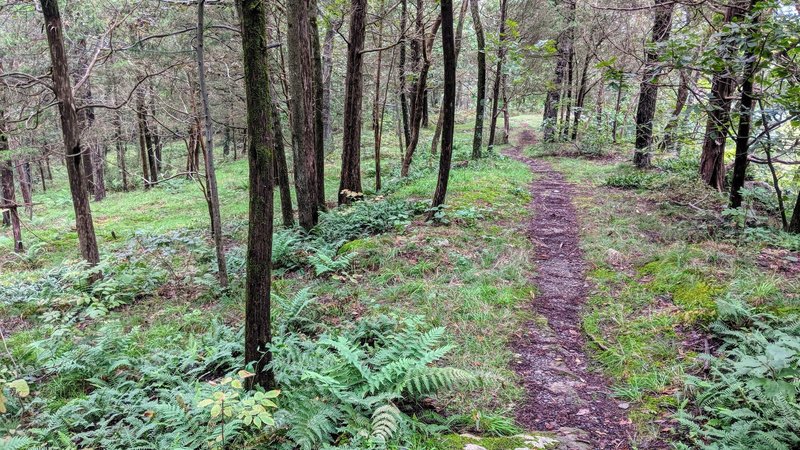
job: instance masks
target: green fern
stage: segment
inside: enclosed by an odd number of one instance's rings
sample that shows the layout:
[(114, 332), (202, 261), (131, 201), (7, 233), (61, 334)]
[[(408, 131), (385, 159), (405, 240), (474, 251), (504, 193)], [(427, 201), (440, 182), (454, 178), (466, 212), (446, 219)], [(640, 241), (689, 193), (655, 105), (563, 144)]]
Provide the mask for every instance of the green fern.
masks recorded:
[(720, 302), (720, 320), (710, 327), (722, 341), (717, 357), (707, 356), (709, 363), (709, 373), (706, 379), (690, 376), (685, 379), (686, 394), (691, 401), (682, 403), (676, 417), (684, 430), (687, 441), (698, 448), (709, 449), (746, 449), (757, 450), (798, 448), (800, 444), (800, 329), (797, 322), (781, 320), (734, 302)]

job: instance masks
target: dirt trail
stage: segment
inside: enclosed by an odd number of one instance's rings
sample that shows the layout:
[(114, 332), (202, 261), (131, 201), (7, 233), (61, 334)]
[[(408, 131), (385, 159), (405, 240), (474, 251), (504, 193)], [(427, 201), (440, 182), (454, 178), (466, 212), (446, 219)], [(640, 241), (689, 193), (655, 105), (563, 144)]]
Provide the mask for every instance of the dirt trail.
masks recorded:
[(527, 127), (519, 135), (517, 145), (508, 151), (508, 155), (528, 165), (536, 177), (531, 186), (532, 200), (530, 207), (532, 213), (527, 232), (536, 249), (535, 255), (537, 275), (533, 281), (539, 291), (531, 306), (538, 315), (547, 319), (547, 326), (532, 322), (513, 344), (517, 357), (513, 367), (523, 379), (527, 395), (526, 402), (517, 413), (518, 421), (529, 429), (552, 431), (563, 437), (563, 448), (576, 449), (628, 449), (631, 429), (623, 408), (628, 406), (610, 397), (607, 381), (588, 366), (589, 361), (584, 349), (586, 343), (581, 330), (581, 309), (586, 299), (588, 285), (585, 277), (586, 267), (579, 245), (579, 229), (575, 210), (572, 204), (573, 187), (546, 162), (525, 157), (522, 150), (536, 142), (536, 135)]

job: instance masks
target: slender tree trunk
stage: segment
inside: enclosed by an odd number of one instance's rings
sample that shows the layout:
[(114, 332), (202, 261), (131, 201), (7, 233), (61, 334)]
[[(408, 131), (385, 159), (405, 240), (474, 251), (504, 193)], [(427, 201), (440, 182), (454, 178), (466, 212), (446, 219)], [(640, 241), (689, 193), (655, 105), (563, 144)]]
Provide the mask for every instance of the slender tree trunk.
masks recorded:
[(40, 158), (37, 162), (38, 169), (40, 176), (40, 178), (42, 185), (43, 192), (47, 193), (46, 177), (44, 168), (44, 164)]
[(137, 102), (136, 106), (137, 114), (137, 120), (139, 135), (140, 154), (142, 166), (142, 170), (144, 182), (144, 188), (149, 189), (152, 183), (158, 180), (153, 171), (155, 164), (151, 160), (152, 150), (151, 152), (152, 145), (145, 107), (145, 96), (143, 91), (139, 90), (136, 94)]
[(675, 135), (680, 119), (682, 112), (687, 103), (689, 96), (689, 78), (686, 70), (681, 70), (680, 75), (680, 79), (676, 97), (676, 104), (664, 129), (663, 137), (659, 145), (659, 150), (664, 151), (676, 151), (675, 141), (676, 137)]
[(615, 145), (618, 140), (618, 118), (620, 113), (621, 107), (622, 91), (623, 87), (621, 82), (618, 86), (616, 99), (614, 116), (612, 126), (612, 140)]
[(29, 219), (32, 219), (33, 213), (33, 206), (30, 180), (29, 173), (25, 168), (26, 161), (22, 160), (17, 160), (13, 163), (16, 170), (21, 196), (22, 194), (24, 208)]
[(265, 0), (236, 0), (242, 27), (242, 39), (247, 105), (247, 118), (249, 142), (248, 156), (249, 162), (249, 212), (245, 294), (246, 302), (245, 327), (245, 363), (255, 365), (252, 383), (270, 389), (275, 386), (274, 373), (270, 366), (272, 358), (269, 348), (271, 341), (271, 326), (270, 303), (272, 235), (273, 231), (273, 173), (272, 160), (274, 148), (272, 123), (273, 119), (269, 116), (272, 109), (269, 87), (269, 66), (267, 53)]
[(360, 171), (360, 163), (362, 115), (363, 81), (362, 71), (364, 40), (365, 42), (367, 0), (352, 0), (347, 67), (345, 82), (344, 114), (342, 156), (342, 166), (338, 197), (338, 204), (350, 203), (352, 197), (347, 193), (360, 193), (362, 189)]
[[(756, 42), (753, 42), (751, 32), (748, 31), (748, 38), (745, 42), (745, 64), (739, 109), (739, 120), (736, 141), (736, 149), (730, 195), (730, 208), (739, 208), (742, 203), (742, 197), (741, 190), (744, 186), (748, 162), (752, 117), (754, 102), (754, 84), (758, 69), (760, 59), (756, 54)], [(750, 11), (754, 7), (758, 0), (751, 0)], [(753, 25), (757, 22), (753, 20), (749, 25)]]
[[(725, 174), (724, 154), (730, 126), (730, 109), (733, 101), (732, 97), (736, 84), (735, 76), (729, 68), (725, 68), (714, 74), (708, 107), (708, 118), (702, 150), (700, 165), (700, 175), (704, 182), (720, 191), (723, 189)], [(721, 37), (720, 50), (723, 60), (731, 62), (736, 58), (738, 32), (732, 31)], [(725, 23), (737, 21), (749, 12), (748, 4), (738, 0), (727, 8)]]
[(274, 170), (278, 183), (281, 201), (281, 210), (284, 227), (289, 228), (294, 227), (294, 220), (289, 177), (288, 166), (286, 158), (283, 134), (279, 111), (274, 102), (270, 102), (271, 109), (270, 113), (272, 117), (272, 126), (274, 138)]
[[(569, 56), (569, 29), (560, 32), (557, 41), (557, 50), (555, 70), (555, 74), (553, 82), (548, 88), (544, 107), (543, 120), (544, 141), (550, 143), (555, 142), (557, 137), (559, 111), (560, 107), (562, 86)], [(573, 25), (575, 6), (575, 0), (566, 0), (568, 3), (568, 12), (567, 17), (568, 25), (571, 29)], [(559, 0), (555, 5), (559, 6), (563, 0)]]
[(486, 98), (486, 62), (485, 43), (483, 30), (478, 3), (478, 0), (462, 0), (469, 1), (473, 23), (477, 41), (477, 62), (478, 66), (476, 99), (476, 113), (474, 134), (473, 138), (472, 159), (481, 158)]
[(288, 59), (290, 76), (289, 85), (295, 170), (295, 182), (300, 226), (308, 231), (318, 222), (318, 197), (316, 159), (316, 118), (314, 111), (316, 101), (314, 85), (314, 71), (310, 24), (309, 0), (292, 0), (287, 3), (288, 27)]
[(322, 111), (323, 127), (324, 147), (329, 153), (332, 148), (332, 132), (330, 106), (331, 106), (331, 93), (332, 69), (333, 65), (332, 58), (334, 46), (334, 38), (343, 22), (340, 18), (333, 19), (326, 31), (323, 43), (322, 58), (323, 96)]
[[(470, 4), (470, 0), (462, 0), (461, 5), (455, 39), (456, 39), (455, 43), (456, 65), (460, 53), (464, 22), (466, 11)], [(440, 142), (443, 123), (443, 115), (444, 109), (440, 106), (439, 113), (435, 130), (431, 145), (431, 155), (437, 154)]]
[[(376, 192), (381, 190), (381, 152), (382, 128), (380, 100), (382, 61), (382, 51), (378, 50), (376, 60), (376, 68), (372, 115), (372, 126), (374, 143), (375, 187)], [(376, 46), (380, 49), (383, 44), (384, 21), (380, 19)], [(383, 13), (384, 7), (384, 2), (382, 0), (380, 6), (381, 13)]]
[(314, 93), (314, 135), (315, 141), (316, 191), (318, 208), (323, 211), (327, 209), (325, 194), (324, 172), (325, 166), (325, 147), (323, 115), (322, 115), (324, 95), (324, 91), (322, 71), (322, 61), (317, 20), (317, 0), (310, 0), (309, 7), (309, 30), (311, 34), (310, 40), (312, 48)]
[[(81, 156), (84, 169), (84, 175), (87, 181), (86, 186), (88, 194), (94, 194), (94, 170), (92, 162), (93, 145), (85, 141)], [(89, 67), (89, 53), (86, 48), (86, 40), (82, 38), (77, 41), (78, 52), (78, 56), (77, 70), (73, 73), (74, 79), (74, 84), (78, 82)], [(91, 129), (95, 120), (94, 112), (92, 108), (83, 108), (77, 111), (78, 122), (81, 136)], [(74, 95), (77, 95), (79, 101), (85, 105), (91, 104), (93, 102), (91, 86), (91, 79), (86, 79), (82, 86), (77, 91)]]
[(662, 70), (661, 66), (658, 61), (659, 57), (658, 45), (669, 39), (672, 23), (672, 15), (674, 7), (674, 2), (670, 0), (656, 0), (651, 42), (647, 45), (643, 78), (641, 83), (639, 101), (636, 116), (636, 135), (634, 159), (635, 166), (639, 168), (649, 168), (651, 164), (651, 148), (653, 140), (653, 122), (656, 109), (658, 90), (658, 83)]
[(593, 55), (587, 54), (581, 71), (581, 75), (577, 92), (576, 107), (574, 111), (574, 118), (571, 135), (571, 140), (573, 141), (577, 140), (579, 130), (579, 126), (585, 102), (586, 95), (587, 95), (590, 88), (587, 86), (588, 80), (588, 72), (591, 60)]
[(501, 83), (502, 95), (503, 107), (502, 109), (504, 121), (503, 128), (503, 132), (501, 136), (500, 143), (505, 145), (509, 143), (510, 125), (509, 103), (508, 88), (508, 77), (507, 73), (503, 73)]
[[(14, 242), (14, 252), (20, 253), (24, 250), (21, 231), (21, 226), (15, 194), (13, 163), (9, 155), (3, 155), (3, 153), (10, 154), (10, 149), (8, 139), (6, 133), (6, 127), (4, 111), (0, 109), (0, 184), (2, 188), (0, 202), (0, 208), (8, 211), (8, 220), (12, 228), (12, 234)], [(4, 101), (7, 99), (0, 99)]]
[[(407, 26), (407, 0), (400, 0), (401, 8), (400, 26), (399, 57), (398, 65), (399, 69), (398, 77), (399, 83), (399, 98), (401, 109), (401, 115), (403, 130), (404, 142), (407, 144), (410, 140), (410, 136), (409, 119), (406, 86), (406, 48)], [(403, 145), (401, 149), (405, 148)]]
[(490, 121), (488, 151), (491, 154), (495, 141), (496, 126), (498, 113), (498, 105), (500, 94), (500, 86), (502, 79), (502, 67), (505, 57), (505, 28), (507, 4), (507, 0), (500, 0), (500, 13), (499, 42), (497, 61), (492, 98), (492, 109)]
[(432, 201), (432, 209), (428, 217), (429, 221), (434, 217), (435, 209), (445, 203), (453, 150), (455, 108), (456, 64), (455, 48), (453, 24), (453, 15), (452, 0), (441, 0), (442, 38), (442, 42), (444, 69), (444, 82), (443, 86), (444, 92), (442, 108), (445, 109), (437, 186)]
[(214, 160), (213, 137), (213, 124), (211, 119), (206, 79), (204, 53), (204, 10), (205, 0), (198, 0), (197, 15), (196, 53), (198, 69), (198, 81), (202, 107), (202, 119), (205, 129), (205, 154), (204, 152), (207, 191), (212, 234), (214, 241), (217, 259), (218, 273), (218, 281), (223, 288), (228, 288), (228, 276), (223, 242), (220, 206)]
[(81, 256), (92, 266), (96, 265), (99, 261), (99, 253), (92, 218), (81, 157), (80, 130), (78, 123), (74, 99), (69, 75), (68, 60), (64, 47), (63, 28), (56, 0), (41, 0), (42, 10), (49, 47), (52, 65), (52, 73), (53, 85), (59, 105), (62, 132), (65, 149), (67, 173), (76, 220), (76, 226)]
[[(575, 56), (574, 44), (575, 36), (575, 27), (569, 27), (567, 73), (567, 82), (565, 88), (566, 103), (562, 111), (563, 115), (561, 126), (561, 140), (566, 141), (570, 134), (570, 119), (573, 107), (573, 92)], [(573, 4), (577, 4), (576, 0)]]
[(434, 23), (430, 37), (428, 41), (423, 43), (422, 49), (423, 57), (417, 81), (415, 84), (416, 91), (412, 97), (411, 126), (411, 134), (410, 139), (406, 145), (406, 149), (401, 169), (401, 176), (404, 177), (408, 176), (411, 164), (419, 139), (422, 115), (422, 106), (423, 94), (432, 60), (431, 57), (432, 44), (441, 22), (441, 16), (439, 16)]

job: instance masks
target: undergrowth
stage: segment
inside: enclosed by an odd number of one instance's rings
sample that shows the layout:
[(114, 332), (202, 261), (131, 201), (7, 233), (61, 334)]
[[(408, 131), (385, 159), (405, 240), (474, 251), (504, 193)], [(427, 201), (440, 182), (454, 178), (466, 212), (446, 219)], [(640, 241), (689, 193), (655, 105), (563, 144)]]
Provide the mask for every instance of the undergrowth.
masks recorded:
[(777, 450), (797, 448), (800, 444), (800, 322), (796, 319), (778, 318), (734, 301), (724, 301), (719, 305), (719, 319), (710, 329), (722, 344), (713, 355), (705, 355), (709, 372), (703, 376), (686, 376), (685, 398), (681, 404), (677, 416), (688, 442), (677, 448)]

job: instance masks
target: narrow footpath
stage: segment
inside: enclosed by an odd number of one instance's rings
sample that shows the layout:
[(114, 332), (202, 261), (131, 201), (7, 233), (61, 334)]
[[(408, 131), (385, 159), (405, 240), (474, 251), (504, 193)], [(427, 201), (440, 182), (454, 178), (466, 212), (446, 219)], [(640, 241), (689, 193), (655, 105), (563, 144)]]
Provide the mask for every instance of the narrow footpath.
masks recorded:
[(532, 216), (527, 226), (527, 233), (534, 245), (537, 276), (533, 281), (539, 291), (530, 306), (537, 315), (546, 319), (546, 325), (531, 323), (512, 345), (516, 356), (514, 368), (523, 380), (527, 395), (526, 401), (517, 412), (517, 420), (528, 429), (554, 432), (560, 437), (563, 449), (630, 449), (631, 425), (625, 414), (626, 404), (611, 397), (608, 383), (601, 374), (589, 367), (589, 359), (585, 351), (586, 342), (581, 329), (582, 309), (587, 297), (586, 267), (579, 244), (579, 229), (576, 213), (572, 203), (573, 186), (546, 162), (525, 157), (523, 151), (536, 142), (536, 135), (528, 126), (519, 134), (516, 146), (507, 151), (507, 155), (529, 165), (535, 177), (531, 187), (532, 200), (530, 206)]

